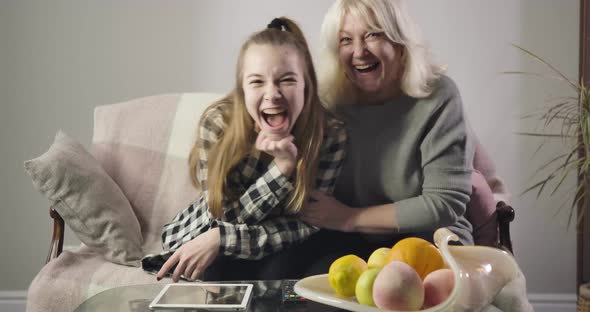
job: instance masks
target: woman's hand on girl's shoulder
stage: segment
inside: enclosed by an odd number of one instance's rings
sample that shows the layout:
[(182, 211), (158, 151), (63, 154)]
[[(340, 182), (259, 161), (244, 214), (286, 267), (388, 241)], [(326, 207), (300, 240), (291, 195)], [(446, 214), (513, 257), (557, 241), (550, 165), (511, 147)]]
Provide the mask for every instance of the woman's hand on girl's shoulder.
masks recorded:
[(257, 149), (270, 155), (274, 158), (274, 161), (278, 168), (284, 176), (289, 177), (296, 166), (297, 148), (293, 142), (294, 136), (290, 135), (277, 141), (271, 139), (263, 132), (259, 132), (255, 145)]
[(333, 197), (320, 191), (313, 191), (310, 196), (309, 203), (302, 208), (299, 214), (302, 221), (321, 228), (349, 232), (354, 231), (356, 218), (359, 212), (359, 209), (352, 208), (344, 204)]

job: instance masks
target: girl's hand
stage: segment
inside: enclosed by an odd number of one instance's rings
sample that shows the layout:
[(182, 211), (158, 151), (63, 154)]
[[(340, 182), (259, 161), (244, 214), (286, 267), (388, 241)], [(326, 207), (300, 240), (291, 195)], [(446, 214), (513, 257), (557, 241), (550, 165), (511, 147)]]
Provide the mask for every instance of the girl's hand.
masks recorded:
[(196, 280), (209, 266), (215, 259), (219, 253), (220, 239), (220, 235), (219, 228), (213, 228), (186, 243), (176, 250), (164, 264), (156, 276), (157, 280), (162, 279), (169, 270), (176, 265), (177, 266), (173, 273), (172, 278), (174, 282), (178, 282), (181, 275), (190, 280)]
[(361, 209), (352, 208), (344, 204), (332, 197), (320, 191), (312, 191), (308, 204), (303, 207), (299, 214), (302, 221), (321, 228), (350, 232), (355, 230), (355, 223), (357, 216)]
[(274, 161), (281, 173), (286, 176), (289, 177), (296, 166), (297, 148), (293, 142), (294, 138), (292, 134), (277, 141), (272, 140), (263, 132), (259, 132), (255, 145), (257, 149), (274, 157)]

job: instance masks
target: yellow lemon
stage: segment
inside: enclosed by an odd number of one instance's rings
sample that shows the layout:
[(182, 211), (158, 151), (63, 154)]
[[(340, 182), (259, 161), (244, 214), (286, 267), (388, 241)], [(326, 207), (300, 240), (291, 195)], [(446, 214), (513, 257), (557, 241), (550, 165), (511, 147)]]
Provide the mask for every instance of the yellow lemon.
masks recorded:
[(356, 284), (360, 276), (368, 267), (366, 262), (360, 257), (351, 254), (339, 258), (332, 263), (329, 269), (328, 277), (329, 283), (333, 290), (338, 294), (342, 296), (349, 297), (354, 295)]
[(396, 261), (401, 261), (411, 266), (419, 275), (422, 280), (431, 272), (445, 267), (444, 261), (438, 249), (431, 243), (423, 239), (415, 237), (410, 237), (401, 240), (394, 245), (391, 249), (388, 259), (389, 262)]
[(376, 268), (381, 268), (387, 264), (388, 263), (388, 257), (390, 250), (390, 248), (383, 247), (375, 250), (370, 256), (367, 262), (368, 266), (369, 269)]

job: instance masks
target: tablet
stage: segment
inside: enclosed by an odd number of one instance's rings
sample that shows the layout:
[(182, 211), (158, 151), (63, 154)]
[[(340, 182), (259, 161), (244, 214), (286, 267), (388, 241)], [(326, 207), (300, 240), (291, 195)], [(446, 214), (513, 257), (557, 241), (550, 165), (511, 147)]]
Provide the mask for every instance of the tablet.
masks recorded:
[(231, 284), (209, 283), (187, 283), (183, 284), (169, 284), (165, 286), (149, 305), (150, 310), (163, 309), (200, 309), (230, 311), (244, 310), (246, 309), (252, 294), (253, 284)]

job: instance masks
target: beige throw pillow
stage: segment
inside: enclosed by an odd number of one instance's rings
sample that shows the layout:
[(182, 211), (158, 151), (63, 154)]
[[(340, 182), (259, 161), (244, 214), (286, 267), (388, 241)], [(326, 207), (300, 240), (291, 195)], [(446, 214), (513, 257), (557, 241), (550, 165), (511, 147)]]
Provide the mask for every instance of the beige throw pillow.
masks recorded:
[(24, 165), (27, 172), (31, 177), (36, 188), (49, 199), (54, 202), (54, 207), (80, 240), (89, 247), (95, 248), (108, 260), (115, 263), (132, 266), (139, 266), (139, 261), (142, 256), (142, 239), (139, 222), (133, 212), (131, 205), (121, 190), (93, 156), (85, 150), (83, 146), (68, 136), (60, 130), (56, 136), (54, 142), (47, 152), (37, 158), (26, 161)]

